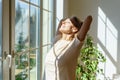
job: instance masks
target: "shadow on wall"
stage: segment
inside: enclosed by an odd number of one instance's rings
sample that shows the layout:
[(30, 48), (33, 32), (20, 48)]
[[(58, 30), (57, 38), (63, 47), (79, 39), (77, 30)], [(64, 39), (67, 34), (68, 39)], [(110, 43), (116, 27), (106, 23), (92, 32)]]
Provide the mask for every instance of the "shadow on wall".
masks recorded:
[(105, 78), (112, 80), (116, 78), (119, 78), (120, 74), (120, 57), (119, 59), (120, 53), (119, 55), (120, 49), (120, 45), (119, 47), (120, 41), (120, 34), (119, 36), (120, 28), (120, 18), (119, 13), (120, 15), (120, 10), (119, 6), (120, 8), (119, 2), (120, 4), (120, 0), (114, 0), (116, 1), (110, 0), (100, 0), (98, 8), (98, 30), (97, 28), (98, 32), (97, 34), (98, 42), (98, 46), (103, 52), (106, 57), (107, 60), (105, 64), (100, 66), (100, 67), (104, 67)]

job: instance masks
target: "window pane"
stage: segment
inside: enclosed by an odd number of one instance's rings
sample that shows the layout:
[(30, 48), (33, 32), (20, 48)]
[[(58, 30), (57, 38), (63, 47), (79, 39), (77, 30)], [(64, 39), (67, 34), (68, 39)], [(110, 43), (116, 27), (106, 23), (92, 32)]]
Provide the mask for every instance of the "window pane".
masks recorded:
[(49, 7), (49, 0), (43, 0), (43, 9), (47, 9), (48, 11)]
[[(0, 0), (0, 59), (2, 57), (2, 0)], [(0, 80), (2, 80), (2, 61), (0, 60)]]
[(16, 16), (15, 20), (16, 18), (15, 29), (15, 43), (17, 44), (21, 43), (24, 44), (20, 41), (18, 40), (22, 40), (23, 41), (25, 45), (23, 46), (28, 45), (27, 42), (28, 44), (28, 40), (29, 34), (28, 36), (29, 32), (29, 5), (21, 2), (17, 2), (16, 5)]
[(54, 12), (53, 11), (54, 0), (49, 0), (49, 11), (50, 11)]
[(36, 5), (40, 5), (40, 0), (30, 0), (30, 2), (36, 4)]
[[(40, 12), (39, 8), (33, 7), (35, 6), (30, 6), (30, 47), (34, 48), (38, 48), (39, 44), (38, 46), (39, 41), (38, 43), (38, 38), (39, 30), (38, 32), (40, 24), (39, 23), (40, 18), (39, 14), (40, 16)], [(30, 76), (30, 80), (36, 80), (37, 79), (36, 77), (37, 73), (36, 75), (37, 72), (36, 69), (37, 71), (37, 66), (35, 65), (39, 62), (35, 62), (37, 61), (37, 56), (40, 54), (36, 51), (38, 50), (35, 50), (31, 52), (30, 55), (30, 59), (31, 69)]]
[[(53, 23), (52, 14), (46, 11), (43, 11), (43, 27), (41, 28), (43, 28), (42, 32), (43, 30), (42, 35), (43, 33), (43, 39), (42, 37), (43, 41), (42, 39), (43, 45), (50, 44), (53, 40), (52, 36), (53, 34), (53, 27), (52, 29), (53, 25), (52, 26)], [(42, 58), (43, 56), (43, 65), (44, 65), (45, 57), (47, 53), (51, 46), (52, 45), (49, 45), (45, 46), (41, 49), (43, 49), (42, 55), (43, 53)], [(44, 70), (44, 66), (43, 67)]]
[(53, 11), (53, 0), (43, 0), (43, 9), (45, 9), (49, 11)]
[[(43, 33), (43, 37), (42, 40), (43, 38), (42, 42), (43, 40), (43, 45), (51, 43), (50, 38), (51, 36), (50, 35), (51, 33), (50, 32), (49, 19), (49, 13), (47, 11), (43, 11), (43, 25), (42, 30), (43, 28), (42, 32), (43, 30), (42, 35)], [(43, 61), (44, 61), (44, 58), (48, 50), (49, 49), (47, 48), (51, 46), (46, 46), (44, 47), (43, 48), (43, 55), (44, 53), (43, 57)], [(43, 62), (43, 63), (44, 63), (45, 62)]]
[(43, 31), (42, 29), (43, 33), (42, 31), (43, 35), (43, 45), (46, 44), (47, 44), (51, 43), (51, 39), (52, 33), (51, 28), (52, 30), (52, 24), (51, 26), (52, 22), (51, 24), (52, 18), (51, 17), (51, 13), (47, 12), (48, 11), (43, 11)]
[(16, 9), (15, 7), (16, 11), (16, 16), (15, 21), (16, 19), (15, 26), (15, 46), (16, 54), (19, 56), (15, 56), (15, 62), (16, 66), (15, 75), (16, 80), (21, 80), (30, 79), (28, 78), (29, 76), (29, 68), (30, 70), (29, 65), (29, 58), (28, 54), (29, 56), (28, 52), (27, 52), (23, 54), (18, 53), (21, 52), (29, 48), (29, 5), (21, 1), (16, 0), (16, 7), (15, 5)]

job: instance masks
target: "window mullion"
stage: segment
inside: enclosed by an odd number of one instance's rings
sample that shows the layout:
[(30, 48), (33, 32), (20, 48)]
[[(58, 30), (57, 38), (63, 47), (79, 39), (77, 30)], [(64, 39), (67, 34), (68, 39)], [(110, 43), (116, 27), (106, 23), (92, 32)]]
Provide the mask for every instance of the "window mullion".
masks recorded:
[(43, 80), (43, 76), (42, 73), (43, 75), (42, 71), (43, 73), (42, 68), (43, 70), (42, 66), (43, 66), (42, 62), (42, 58), (43, 54), (42, 56), (43, 51), (42, 44), (43, 46), (43, 41), (42, 43), (43, 37), (43, 32), (42, 34), (43, 26), (42, 28), (43, 24), (43, 0), (40, 0), (40, 9), (39, 7), (40, 11), (40, 20), (39, 33), (40, 33), (39, 36), (39, 46), (38, 44), (39, 48), (39, 53), (37, 55), (37, 72), (38, 70), (37, 75), (37, 80)]

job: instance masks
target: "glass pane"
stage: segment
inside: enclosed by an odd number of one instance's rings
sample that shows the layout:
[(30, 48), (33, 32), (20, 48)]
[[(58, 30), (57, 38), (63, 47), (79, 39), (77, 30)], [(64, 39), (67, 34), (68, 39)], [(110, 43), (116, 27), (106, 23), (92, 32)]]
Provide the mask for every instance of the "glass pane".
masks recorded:
[(53, 0), (43, 0), (43, 9), (45, 9), (49, 11), (53, 11)]
[(36, 4), (36, 5), (40, 5), (40, 0), (30, 0), (30, 2)]
[[(53, 25), (53, 20), (51, 14), (52, 16), (52, 14), (46, 11), (43, 11), (43, 28), (42, 26), (43, 30), (42, 29), (43, 33), (42, 31), (43, 37), (43, 41), (42, 39), (43, 45), (50, 44), (52, 42), (53, 38), (52, 39), (53, 30), (52, 25), (53, 27), (52, 23)], [(41, 49), (43, 49), (42, 55), (43, 53), (42, 57), (43, 55), (43, 64), (44, 65), (44, 64), (46, 54), (50, 48), (51, 46), (52, 45), (48, 45), (46, 46), (45, 46)], [(43, 65), (43, 67), (43, 71), (44, 70), (44, 66)]]
[[(0, 59), (2, 57), (2, 0), (0, 0)], [(0, 80), (2, 80), (2, 61), (0, 60)]]
[(49, 10), (49, 0), (43, 0), (43, 9), (45, 9)]
[(53, 8), (54, 4), (54, 2), (53, 4), (54, 0), (49, 0), (49, 11), (52, 11), (53, 13)]
[(16, 20), (15, 25), (15, 49), (17, 57), (16, 55), (15, 58), (15, 62), (16, 66), (15, 64), (16, 67), (15, 72), (15, 76), (16, 80), (24, 80), (29, 79), (29, 73), (30, 69), (29, 64), (29, 52), (23, 53), (19, 53), (22, 52), (28, 49), (29, 47), (29, 5), (25, 3), (24, 3), (21, 1), (16, 0), (16, 5), (15, 7), (16, 11), (16, 15), (15, 22)]
[[(38, 48), (38, 32), (39, 28), (38, 30), (39, 26), (39, 19), (40, 21), (39, 14), (40, 16), (39, 8), (33, 7), (35, 6), (30, 6), (30, 47), (33, 48)], [(36, 61), (37, 57), (37, 53), (40, 54), (36, 51), (38, 50), (33, 50), (35, 51), (31, 51), (30, 56), (30, 68), (31, 66), (30, 75), (30, 80), (36, 80), (36, 74), (37, 76), (36, 72), (37, 73), (36, 69), (37, 71)]]
[(43, 33), (42, 31), (43, 35), (43, 45), (51, 43), (51, 42), (52, 30), (51, 32), (52, 24), (51, 26), (52, 22), (51, 24), (52, 19), (49, 12), (45, 11), (43, 11), (43, 31), (42, 29)]

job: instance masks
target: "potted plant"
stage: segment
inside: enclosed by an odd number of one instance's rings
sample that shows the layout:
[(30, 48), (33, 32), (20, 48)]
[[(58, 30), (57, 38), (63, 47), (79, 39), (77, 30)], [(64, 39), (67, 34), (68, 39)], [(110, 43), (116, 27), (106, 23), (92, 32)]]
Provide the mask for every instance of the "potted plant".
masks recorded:
[(103, 73), (103, 69), (99, 68), (98, 65), (100, 62), (105, 62), (106, 60), (102, 53), (101, 54), (101, 50), (100, 52), (96, 46), (95, 46), (93, 42), (93, 38), (92, 37), (88, 35), (85, 41), (85, 43), (83, 47), (80, 52), (80, 55), (78, 59), (78, 63), (76, 71), (76, 80), (96, 80), (96, 75), (102, 73)]

